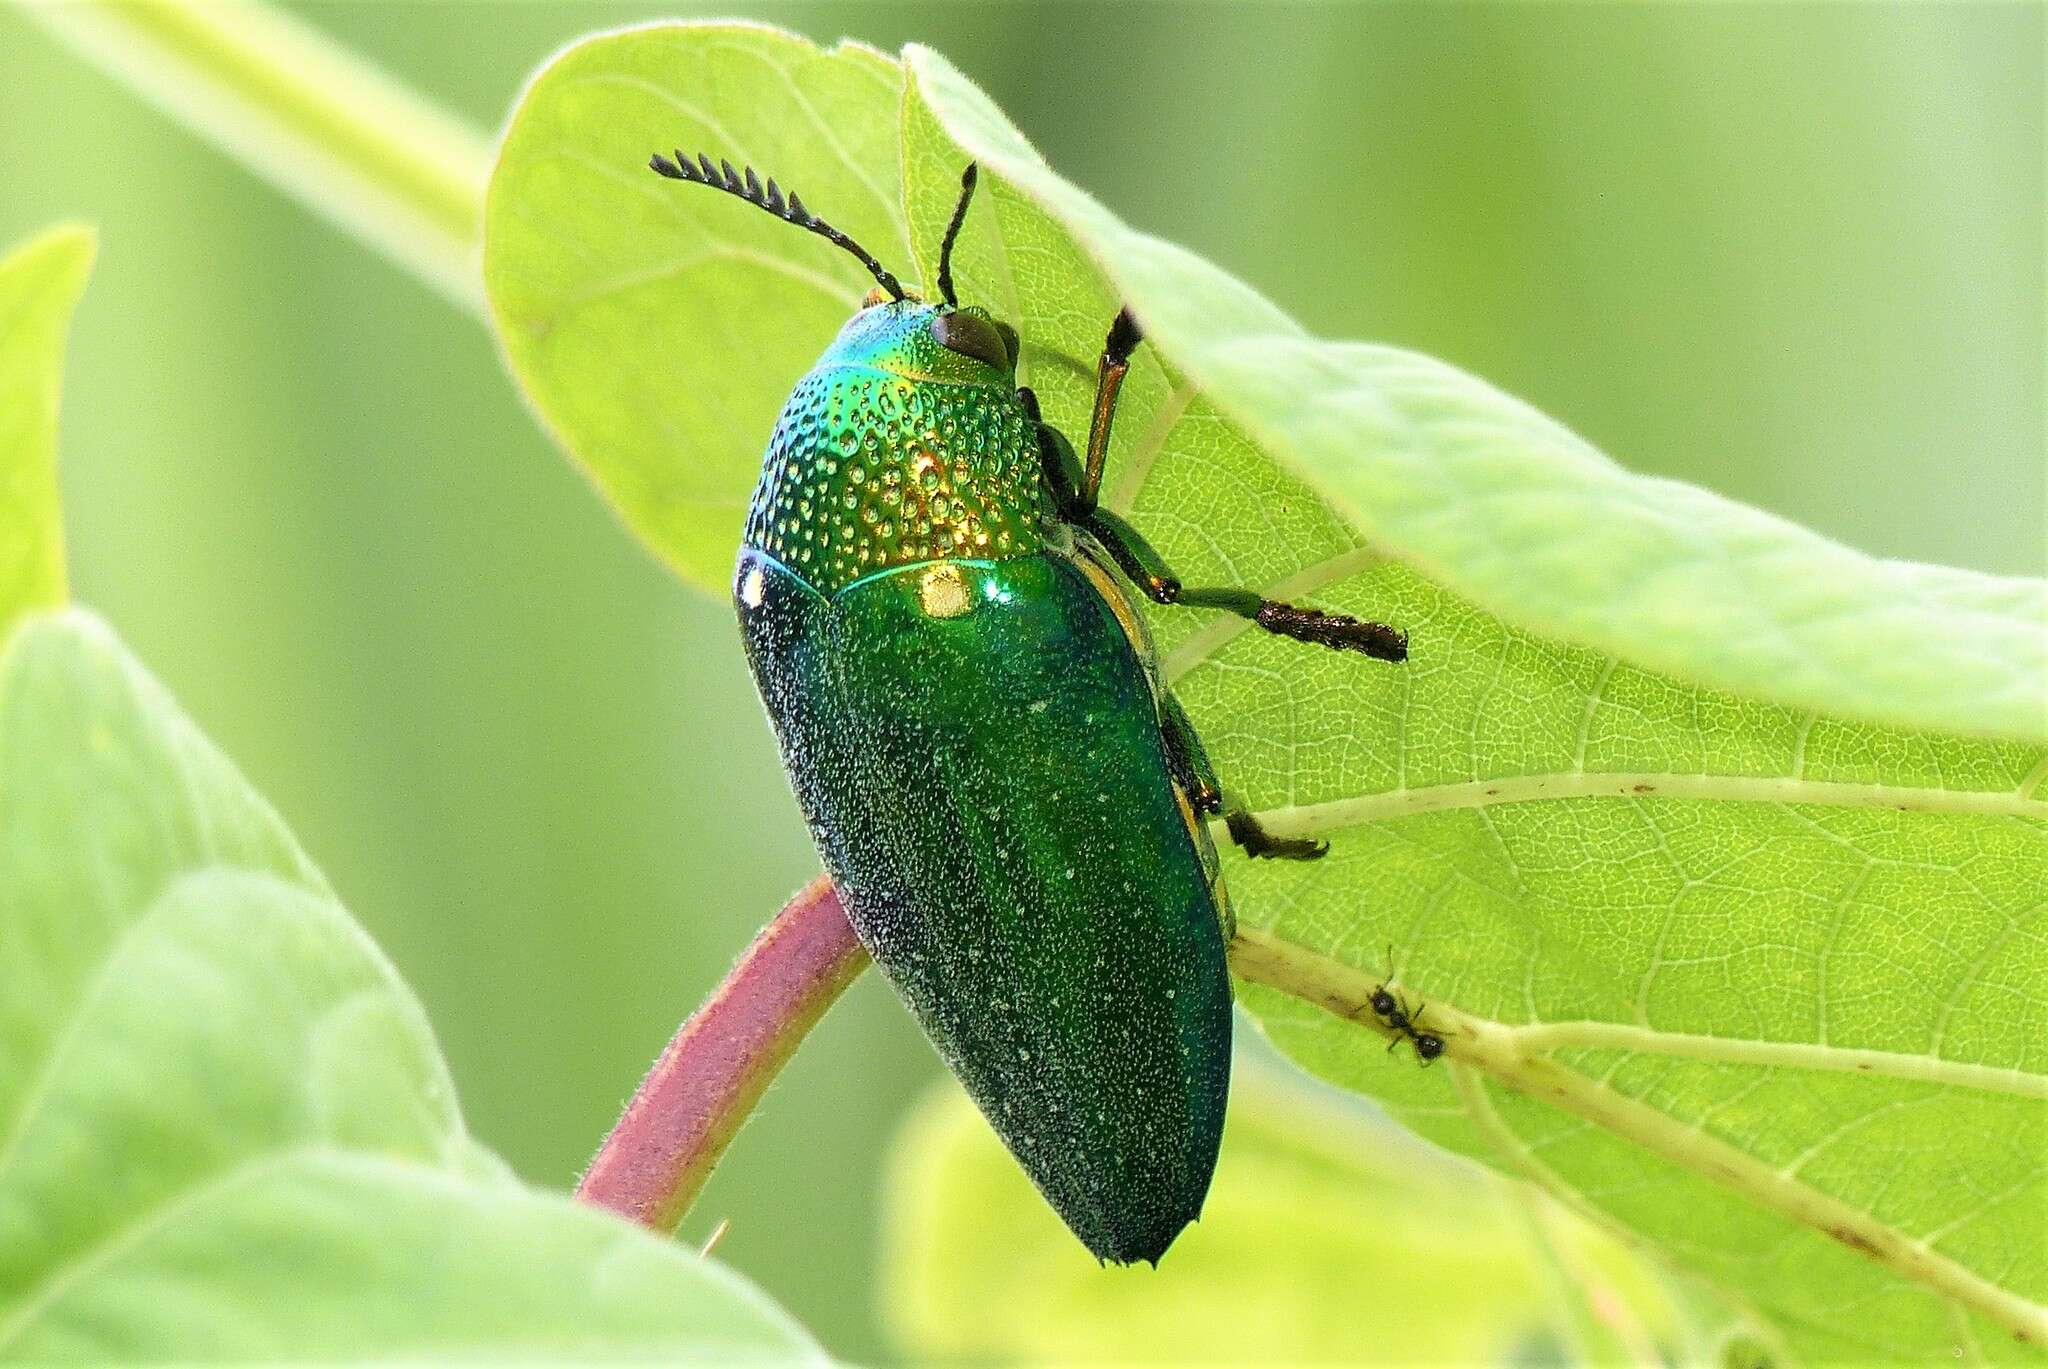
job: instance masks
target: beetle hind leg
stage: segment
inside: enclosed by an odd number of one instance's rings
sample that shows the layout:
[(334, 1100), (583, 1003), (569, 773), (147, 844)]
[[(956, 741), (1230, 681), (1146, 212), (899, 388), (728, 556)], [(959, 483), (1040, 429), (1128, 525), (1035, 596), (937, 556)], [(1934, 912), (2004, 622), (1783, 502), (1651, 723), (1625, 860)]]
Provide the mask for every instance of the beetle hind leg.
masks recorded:
[(1097, 503), (1119, 392), (1143, 333), (1128, 309), (1120, 310), (1108, 332), (1098, 366), (1097, 383), (1085, 455), (1077, 457), (1062, 436), (1040, 421), (1035, 394), (1019, 392), (1040, 434), (1041, 457), (1048, 486), (1060, 517), (1090, 532), (1117, 563), (1120, 569), (1156, 603), (1218, 609), (1236, 614), (1279, 636), (1332, 649), (1353, 651), (1381, 661), (1398, 662), (1407, 659), (1407, 635), (1392, 626), (1266, 598), (1250, 590), (1225, 587), (1186, 587), (1136, 529)]
[(1230, 806), (1196, 730), (1177, 700), (1169, 693), (1162, 698), (1161, 725), (1170, 770), (1198, 812), (1220, 815), (1233, 842), (1252, 858), (1314, 860), (1328, 854), (1328, 842), (1312, 839), (1276, 837), (1267, 832), (1247, 808)]
[(1162, 695), (1160, 725), (1169, 769), (1197, 812), (1205, 814), (1220, 814), (1224, 808), (1224, 797), (1212, 764), (1190, 720), (1176, 699), (1168, 692)]

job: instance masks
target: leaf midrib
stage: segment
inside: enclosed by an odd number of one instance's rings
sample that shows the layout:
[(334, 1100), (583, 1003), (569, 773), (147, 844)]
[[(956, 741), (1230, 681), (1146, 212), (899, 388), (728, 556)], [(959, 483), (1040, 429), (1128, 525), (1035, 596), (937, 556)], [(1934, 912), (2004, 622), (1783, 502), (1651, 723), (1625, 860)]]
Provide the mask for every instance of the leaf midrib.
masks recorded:
[[(1557, 1107), (1788, 1220), (1823, 1234), (1890, 1268), (1894, 1273), (1967, 1307), (2029, 1342), (2048, 1343), (2048, 1310), (1849, 1203), (1769, 1165), (1728, 1142), (1582, 1074), (1544, 1054), (1531, 1054), (1509, 1029), (1438, 1002), (1430, 1005), (1444, 1022), (1445, 1057), (1455, 1079), (1481, 1073), (1497, 1085)], [(1374, 977), (1322, 953), (1256, 928), (1241, 927), (1231, 951), (1234, 973), (1312, 1003), (1359, 1027), (1374, 1031), (1382, 1026), (1370, 1006)]]
[[(1453, 1085), (1471, 1123), (1525, 1180), (1583, 1220), (1633, 1249), (1650, 1249), (1641, 1234), (1609, 1212), (1588, 1200), (1577, 1188), (1540, 1158), (1521, 1135), (1508, 1125), (1484, 1087), (1483, 1076), (1469, 1069), (1452, 1072)], [(1766, 1318), (1747, 1293), (1697, 1269), (1686, 1268), (1685, 1276), (1702, 1280), (1732, 1307), (1741, 1310), (1751, 1329), (1766, 1339), (1781, 1359), (1792, 1360), (1770, 1319)]]

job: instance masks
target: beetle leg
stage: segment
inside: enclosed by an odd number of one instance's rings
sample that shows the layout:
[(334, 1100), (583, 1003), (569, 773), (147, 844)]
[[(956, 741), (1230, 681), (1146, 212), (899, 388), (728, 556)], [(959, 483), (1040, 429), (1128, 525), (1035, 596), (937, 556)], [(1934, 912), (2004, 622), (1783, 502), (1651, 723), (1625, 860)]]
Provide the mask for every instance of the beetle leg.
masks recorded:
[[(1212, 766), (1197, 733), (1176, 700), (1163, 690), (1160, 697), (1160, 728), (1168, 766), (1176, 786), (1182, 791), (1193, 814), (1193, 823), (1200, 824), (1210, 814), (1222, 811), (1224, 798)], [(1224, 942), (1236, 940), (1236, 921), (1227, 894), (1219, 888), (1216, 896)]]
[(1056, 515), (1063, 521), (1081, 524), (1091, 511), (1090, 506), (1084, 506), (1081, 484), (1083, 477), (1081, 466), (1066, 438), (1051, 425), (1038, 422), (1037, 435), (1044, 482), (1053, 502)]
[(1095, 512), (1116, 404), (1132, 353), (1143, 335), (1127, 310), (1121, 310), (1111, 325), (1099, 363), (1085, 462), (1077, 458), (1064, 436), (1043, 421), (1035, 392), (1020, 386), (1018, 394), (1030, 420), (1037, 426), (1041, 456), (1047, 482), (1059, 517), (1076, 524)]
[(1130, 357), (1143, 338), (1142, 332), (1126, 307), (1120, 310), (1110, 327), (1098, 365), (1098, 377), (1087, 446), (1083, 481), (1080, 488), (1086, 510), (1092, 511), (1096, 504), (1107, 455), (1111, 427), (1120, 389), (1129, 368)]
[[(1060, 516), (1091, 531), (1129, 577), (1158, 603), (1219, 609), (1239, 615), (1276, 634), (1338, 650), (1353, 650), (1390, 663), (1406, 660), (1406, 634), (1386, 625), (1264, 598), (1252, 591), (1227, 587), (1185, 588), (1164, 561), (1126, 521), (1096, 506), (1118, 397), (1135, 348), (1143, 341), (1143, 332), (1126, 307), (1112, 321), (1099, 362), (1098, 378), (1085, 457), (1076, 476), (1071, 449), (1059, 435), (1041, 423), (1041, 447)], [(1066, 455), (1057, 476), (1052, 471), (1053, 458), (1047, 448), (1056, 444)], [(1035, 410), (1035, 395), (1026, 405)]]
[(1154, 601), (1162, 604), (1219, 609), (1236, 614), (1277, 635), (1334, 649), (1356, 651), (1379, 660), (1395, 662), (1406, 660), (1407, 640), (1404, 632), (1383, 624), (1263, 598), (1254, 591), (1232, 587), (1185, 588), (1166, 563), (1129, 523), (1107, 510), (1096, 509), (1072, 520), (1092, 534), (1129, 578)]
[(1162, 693), (1160, 726), (1169, 764), (1175, 779), (1187, 793), (1192, 806), (1200, 813), (1217, 814), (1224, 810), (1224, 798), (1216, 773), (1197, 732), (1177, 700), (1169, 693)]
[(1170, 769), (1198, 812), (1221, 814), (1232, 840), (1251, 857), (1302, 860), (1317, 859), (1328, 853), (1328, 843), (1311, 839), (1276, 838), (1267, 833), (1246, 808), (1230, 806), (1206, 750), (1185, 711), (1170, 693), (1162, 695), (1161, 726)]
[(1082, 494), (1083, 470), (1070, 444), (1062, 433), (1042, 420), (1040, 406), (1034, 391), (1027, 387), (1018, 387), (1018, 397), (1035, 428), (1043, 479), (1057, 515), (1062, 521), (1075, 522), (1093, 509)]

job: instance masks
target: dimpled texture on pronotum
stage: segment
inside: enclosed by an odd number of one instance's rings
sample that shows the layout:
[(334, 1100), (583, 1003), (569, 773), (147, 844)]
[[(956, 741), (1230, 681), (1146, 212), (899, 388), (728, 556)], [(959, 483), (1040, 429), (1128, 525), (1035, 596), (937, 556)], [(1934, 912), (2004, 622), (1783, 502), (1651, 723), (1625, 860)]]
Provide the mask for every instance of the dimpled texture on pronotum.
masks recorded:
[(944, 1058), (1053, 1207), (1099, 1258), (1154, 1261), (1202, 1207), (1220, 1140), (1230, 1069), (1230, 998), (1215, 851), (1167, 765), (1152, 654), (1138, 615), (1112, 574), (1054, 520), (1032, 425), (1010, 369), (944, 348), (931, 335), (941, 308), (912, 299), (865, 307), (797, 388), (769, 444), (735, 579), (735, 596), (749, 658), (807, 821), (857, 932)]
[(873, 572), (941, 558), (1003, 558), (1042, 547), (1041, 520), (1047, 514), (1035, 434), (1013, 388), (976, 384), (964, 369), (995, 370), (938, 346), (925, 328), (903, 329), (917, 306), (890, 303), (866, 309), (792, 394), (771, 437), (745, 532), (745, 544), (761, 549), (827, 595)]

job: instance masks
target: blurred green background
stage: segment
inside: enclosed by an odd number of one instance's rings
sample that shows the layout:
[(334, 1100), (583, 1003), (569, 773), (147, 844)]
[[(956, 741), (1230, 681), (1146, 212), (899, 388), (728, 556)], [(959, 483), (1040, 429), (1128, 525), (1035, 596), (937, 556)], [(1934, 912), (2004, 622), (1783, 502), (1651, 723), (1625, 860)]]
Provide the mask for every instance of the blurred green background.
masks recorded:
[[(813, 864), (724, 607), (668, 582), (524, 414), (483, 328), (0, 11), (0, 243), (67, 216), (102, 225), (102, 260), (76, 327), (65, 406), (63, 475), (76, 595), (102, 612), (275, 803), (427, 1002), (478, 1133), (537, 1183), (568, 1185), (665, 1037)], [(1630, 467), (1703, 483), (1880, 554), (2037, 575), (2044, 570), (2044, 8), (2020, 5), (1172, 7), (720, 4), (818, 37), (932, 43), (980, 81), (1059, 169), (1137, 225), (1184, 242), (1252, 281), (1320, 333), (1385, 340), (1448, 358), (1561, 418)], [(894, 1129), (937, 1065), (905, 1016), (872, 977), (838, 1007), (764, 1102), (685, 1230), (733, 1219), (722, 1249), (846, 1357), (882, 1358), (877, 1193)], [(680, 11), (616, 4), (346, 4), (297, 11), (484, 128), (494, 128), (529, 70), (578, 33)]]

